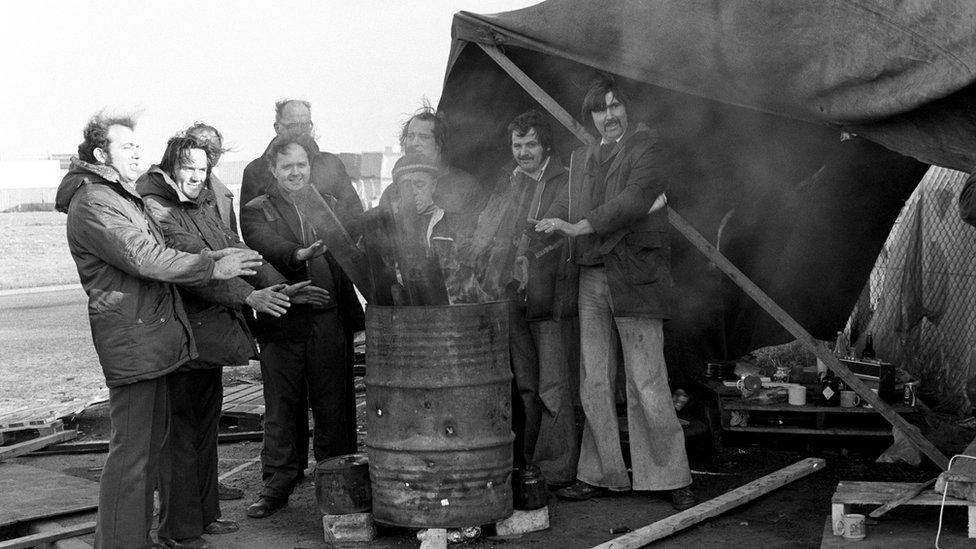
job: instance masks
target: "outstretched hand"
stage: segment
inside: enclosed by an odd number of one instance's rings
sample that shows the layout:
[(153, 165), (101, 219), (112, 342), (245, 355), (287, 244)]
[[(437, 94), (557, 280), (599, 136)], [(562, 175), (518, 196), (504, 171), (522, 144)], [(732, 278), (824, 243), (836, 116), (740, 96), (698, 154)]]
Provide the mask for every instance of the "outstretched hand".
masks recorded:
[(287, 308), (290, 307), (290, 300), (289, 296), (282, 292), (288, 287), (284, 284), (279, 284), (262, 289), (252, 291), (245, 300), (246, 304), (258, 312), (270, 315), (274, 317), (279, 317), (287, 312)]
[(226, 280), (240, 276), (253, 275), (257, 272), (253, 270), (262, 264), (262, 257), (258, 252), (247, 249), (231, 247), (219, 250), (206, 250), (201, 254), (209, 257), (215, 261), (212, 278), (218, 280)]
[(294, 253), (294, 258), (296, 262), (300, 262), (305, 261), (316, 255), (316, 253), (324, 247), (323, 241), (321, 239), (316, 241), (307, 247), (297, 249)]
[(324, 289), (311, 285), (311, 281), (305, 281), (287, 287), (283, 292), (292, 297), (292, 303), (297, 304), (307, 304), (316, 307), (323, 307), (327, 305), (331, 302), (331, 296), (330, 292)]

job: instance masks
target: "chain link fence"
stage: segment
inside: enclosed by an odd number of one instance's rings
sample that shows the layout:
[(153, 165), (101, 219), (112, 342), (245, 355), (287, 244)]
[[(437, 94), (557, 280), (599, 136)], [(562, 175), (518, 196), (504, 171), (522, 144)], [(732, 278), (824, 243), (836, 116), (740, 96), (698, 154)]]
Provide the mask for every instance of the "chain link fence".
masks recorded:
[(937, 396), (931, 404), (941, 411), (968, 414), (976, 404), (976, 228), (961, 222), (958, 210), (958, 196), (967, 177), (965, 173), (933, 166), (907, 202), (890, 234), (848, 323), (848, 334), (862, 346), (866, 332), (874, 333), (875, 349), (879, 358), (893, 363), (919, 379), (924, 390)]

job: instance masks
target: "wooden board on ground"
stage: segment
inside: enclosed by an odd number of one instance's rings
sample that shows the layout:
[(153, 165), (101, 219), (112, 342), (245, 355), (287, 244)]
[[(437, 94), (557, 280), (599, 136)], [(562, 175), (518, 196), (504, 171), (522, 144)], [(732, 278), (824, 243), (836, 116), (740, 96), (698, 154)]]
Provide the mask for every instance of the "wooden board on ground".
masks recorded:
[(27, 549), (64, 539), (78, 536), (90, 533), (95, 530), (95, 521), (82, 524), (63, 528), (42, 533), (33, 534), (26, 536), (5, 541), (0, 541), (0, 549)]
[(597, 546), (595, 549), (612, 549), (639, 548), (693, 525), (757, 498), (798, 479), (825, 468), (825, 460), (817, 458), (807, 458), (800, 461), (691, 508), (668, 517)]
[(27, 454), (59, 442), (70, 440), (78, 437), (78, 431), (74, 430), (68, 430), (66, 431), (59, 431), (46, 435), (19, 443), (6, 446), (0, 446), (0, 461)]
[(0, 527), (72, 513), (96, 509), (98, 502), (98, 483), (77, 477), (19, 464), (0, 463)]

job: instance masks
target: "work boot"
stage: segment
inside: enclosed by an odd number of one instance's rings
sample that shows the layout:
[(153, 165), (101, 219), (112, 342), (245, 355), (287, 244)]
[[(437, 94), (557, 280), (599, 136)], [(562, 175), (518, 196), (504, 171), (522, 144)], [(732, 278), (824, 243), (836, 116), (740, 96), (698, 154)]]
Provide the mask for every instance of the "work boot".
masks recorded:
[(207, 534), (216, 535), (237, 532), (239, 529), (239, 525), (236, 521), (217, 519), (204, 527), (204, 532)]
[(199, 536), (189, 538), (177, 539), (173, 539), (160, 536), (158, 541), (165, 547), (171, 549), (212, 549), (212, 544), (206, 540)]
[(697, 505), (698, 500), (691, 487), (689, 484), (688, 486), (671, 491), (672, 507), (677, 510), (682, 511), (688, 509)]
[(249, 506), (246, 512), (247, 516), (253, 518), (264, 518), (273, 514), (287, 505), (287, 499), (265, 496), (261, 496), (255, 503)]
[(579, 480), (577, 480), (574, 484), (556, 491), (556, 495), (559, 499), (575, 501), (582, 501), (606, 495), (610, 491), (606, 488), (595, 486)]

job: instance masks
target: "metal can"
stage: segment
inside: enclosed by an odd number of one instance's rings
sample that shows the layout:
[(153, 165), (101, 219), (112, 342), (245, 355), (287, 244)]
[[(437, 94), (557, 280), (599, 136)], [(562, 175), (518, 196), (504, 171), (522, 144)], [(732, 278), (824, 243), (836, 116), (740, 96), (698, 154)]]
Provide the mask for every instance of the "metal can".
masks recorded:
[(912, 381), (904, 383), (904, 395), (903, 402), (905, 406), (914, 406), (916, 403), (916, 393), (918, 382), (916, 381)]

